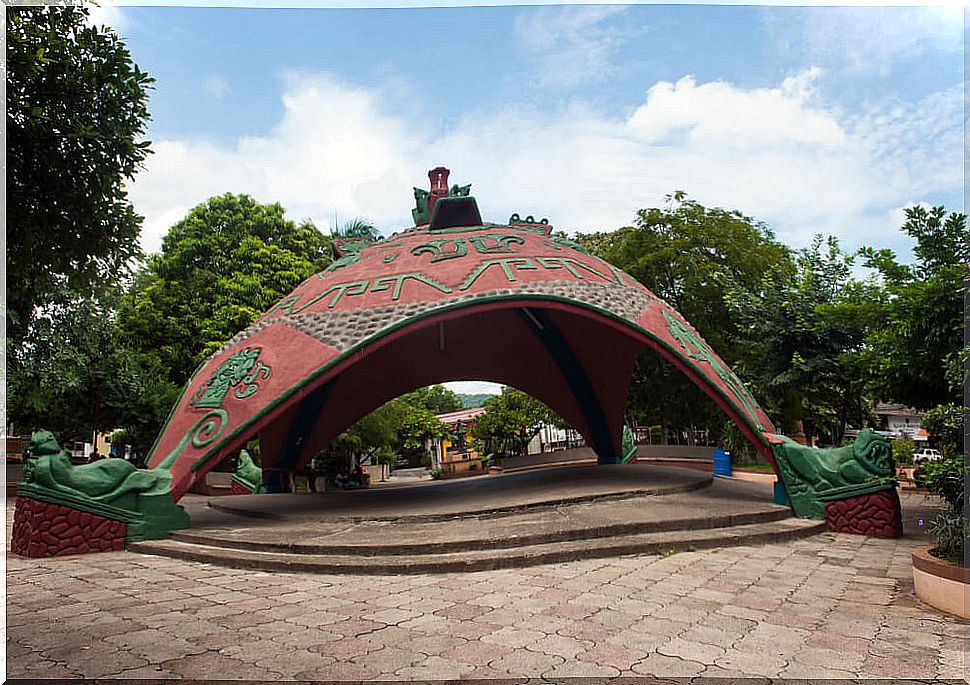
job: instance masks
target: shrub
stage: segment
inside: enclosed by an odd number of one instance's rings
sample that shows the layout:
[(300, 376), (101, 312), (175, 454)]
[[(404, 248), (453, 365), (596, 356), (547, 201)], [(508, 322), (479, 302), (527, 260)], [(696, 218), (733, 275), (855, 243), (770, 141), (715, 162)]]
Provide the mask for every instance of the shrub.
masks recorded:
[(936, 547), (930, 551), (936, 556), (958, 564), (963, 564), (964, 544), (965, 537), (970, 533), (970, 527), (963, 517), (965, 496), (964, 469), (964, 455), (959, 453), (953, 453), (941, 460), (927, 463), (921, 466), (920, 479), (931, 492), (940, 496), (948, 506), (931, 523), (930, 530)]
[(430, 476), (431, 478), (436, 480), (441, 478), (442, 474), (442, 470), (440, 467), (436, 467), (430, 470)]
[(912, 440), (904, 439), (892, 440), (892, 454), (894, 462), (898, 466), (912, 466), (914, 462), (915, 444)]
[(945, 456), (952, 455), (961, 452), (961, 445), (963, 437), (963, 425), (964, 409), (954, 404), (939, 405), (929, 410), (920, 419), (922, 427), (928, 431)]
[(934, 540), (935, 546), (931, 553), (939, 558), (958, 564), (963, 565), (964, 541), (970, 533), (970, 523), (962, 515), (955, 512), (950, 508), (940, 513), (931, 523), (929, 528)]

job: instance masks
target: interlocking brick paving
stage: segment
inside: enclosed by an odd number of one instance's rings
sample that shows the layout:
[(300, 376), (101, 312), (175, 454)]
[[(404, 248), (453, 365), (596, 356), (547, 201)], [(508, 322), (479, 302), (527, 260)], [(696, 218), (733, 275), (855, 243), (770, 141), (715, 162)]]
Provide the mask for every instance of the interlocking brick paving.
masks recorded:
[[(665, 556), (635, 556), (468, 574), (354, 577), (251, 572), (124, 552), (45, 559), (7, 558), (7, 677), (58, 678), (84, 677), (279, 679), (417, 679), (638, 676), (811, 678), (894, 677), (966, 679), (969, 625), (920, 603), (913, 594), (909, 550), (926, 540), (915, 529), (899, 541), (828, 533), (784, 544), (716, 549)], [(905, 495), (909, 526), (930, 502), (919, 495)]]

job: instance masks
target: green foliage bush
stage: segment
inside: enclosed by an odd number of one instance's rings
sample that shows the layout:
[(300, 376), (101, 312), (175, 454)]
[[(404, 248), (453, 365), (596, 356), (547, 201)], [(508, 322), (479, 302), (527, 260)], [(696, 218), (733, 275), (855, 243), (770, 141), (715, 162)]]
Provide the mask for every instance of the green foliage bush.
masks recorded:
[(963, 420), (964, 408), (951, 403), (934, 406), (921, 417), (921, 424), (934, 439), (944, 455), (950, 455), (961, 451), (960, 446), (963, 435)]
[(906, 439), (898, 439), (892, 441), (892, 453), (894, 462), (898, 466), (912, 466), (914, 462), (915, 445), (913, 441)]
[(970, 532), (970, 528), (964, 518), (965, 486), (964, 476), (965, 470), (964, 454), (956, 453), (945, 457), (941, 460), (924, 464), (920, 470), (920, 480), (929, 490), (943, 499), (947, 506), (931, 523), (930, 529), (936, 547), (931, 551), (935, 555), (954, 563), (963, 564), (964, 539)]
[(944, 510), (931, 523), (929, 528), (935, 543), (935, 548), (930, 552), (939, 558), (962, 565), (964, 553), (964, 541), (970, 534), (970, 523), (962, 515), (950, 510)]
[(443, 472), (440, 467), (436, 467), (430, 470), (430, 477), (435, 480), (437, 480), (441, 478)]

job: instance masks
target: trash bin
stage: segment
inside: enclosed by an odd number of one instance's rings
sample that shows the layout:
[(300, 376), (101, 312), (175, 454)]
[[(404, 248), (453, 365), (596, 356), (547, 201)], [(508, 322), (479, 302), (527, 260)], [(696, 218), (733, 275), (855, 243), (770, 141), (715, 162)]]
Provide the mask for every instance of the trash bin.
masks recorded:
[(731, 456), (729, 451), (716, 448), (713, 451), (713, 460), (714, 476), (721, 476), (730, 477), (732, 473), (731, 468)]
[(790, 500), (785, 486), (781, 481), (775, 480), (773, 488), (773, 500), (775, 504), (786, 506), (791, 506)]

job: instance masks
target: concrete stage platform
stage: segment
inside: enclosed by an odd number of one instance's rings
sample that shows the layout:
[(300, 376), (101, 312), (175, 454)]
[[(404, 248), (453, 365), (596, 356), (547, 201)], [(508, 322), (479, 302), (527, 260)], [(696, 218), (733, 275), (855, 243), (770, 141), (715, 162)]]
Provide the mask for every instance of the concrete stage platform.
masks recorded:
[(325, 573), (418, 573), (482, 570), (639, 553), (663, 553), (737, 544), (763, 544), (824, 531), (824, 523), (792, 518), (790, 509), (773, 504), (770, 485), (717, 478), (697, 470), (640, 465), (574, 466), (455, 480), (384, 486), (362, 491), (261, 495), (182, 499), (192, 518), (189, 530), (175, 532), (169, 540), (134, 543), (131, 550), (245, 568)]

